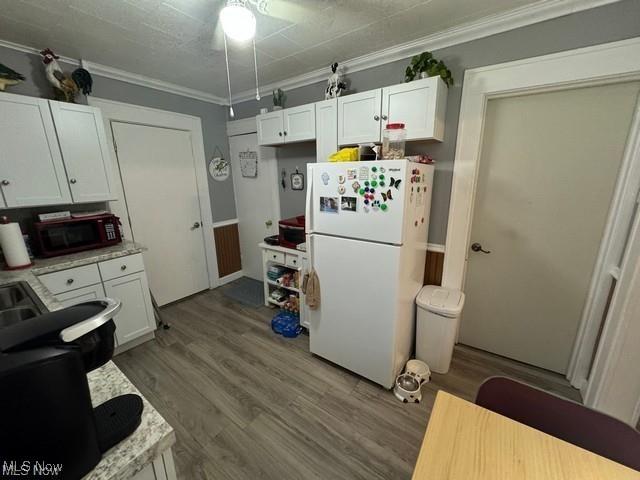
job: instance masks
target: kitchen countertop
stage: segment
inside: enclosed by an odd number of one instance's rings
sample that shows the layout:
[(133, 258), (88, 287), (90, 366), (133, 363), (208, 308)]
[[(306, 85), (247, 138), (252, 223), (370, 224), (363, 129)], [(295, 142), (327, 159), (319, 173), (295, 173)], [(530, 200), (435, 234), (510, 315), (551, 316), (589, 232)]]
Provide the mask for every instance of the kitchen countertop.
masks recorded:
[(37, 278), (38, 275), (46, 274), (125, 256), (145, 251), (146, 247), (134, 242), (126, 240), (119, 244), (109, 247), (85, 251), (73, 254), (43, 259), (35, 259), (32, 267), (19, 270), (0, 270), (0, 285), (20, 281), (26, 281), (50, 312), (62, 308), (53, 296)]
[[(91, 473), (84, 477), (84, 480), (119, 480), (129, 478), (169, 448), (175, 443), (175, 434), (173, 429), (140, 393), (111, 360), (108, 363), (87, 375), (93, 404), (96, 406), (113, 397), (121, 394), (134, 393), (142, 397), (144, 406), (141, 423), (134, 433), (105, 453), (100, 462)], [(124, 241), (114, 246), (46, 259), (36, 259), (33, 266), (27, 269), (10, 271), (0, 269), (0, 285), (20, 281), (26, 281), (49, 311), (57, 310), (63, 307), (39, 280), (36, 276), (139, 253), (146, 249), (142, 245), (129, 241)]]
[(94, 407), (115, 396), (127, 393), (139, 394), (142, 398), (144, 406), (141, 424), (134, 433), (105, 453), (99, 464), (83, 480), (117, 480), (129, 478), (172, 446), (175, 442), (175, 434), (173, 429), (117, 367), (111, 360), (110, 362), (88, 374), (88, 378), (92, 401)]

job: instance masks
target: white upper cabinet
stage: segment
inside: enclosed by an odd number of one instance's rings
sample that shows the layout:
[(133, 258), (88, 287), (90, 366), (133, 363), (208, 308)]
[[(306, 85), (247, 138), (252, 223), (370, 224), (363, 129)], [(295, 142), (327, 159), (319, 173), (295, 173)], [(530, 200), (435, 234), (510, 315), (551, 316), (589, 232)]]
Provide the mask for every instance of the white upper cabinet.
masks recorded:
[(360, 143), (379, 142), (381, 129), (381, 115), (382, 89), (367, 91), (338, 98), (338, 145), (352, 145)]
[(308, 104), (300, 106), (281, 110), (284, 116), (284, 139), (285, 143), (291, 143), (316, 139), (316, 127), (315, 104)]
[(272, 145), (284, 143), (284, 121), (283, 110), (257, 115), (257, 132), (259, 145)]
[(316, 130), (316, 162), (324, 162), (328, 161), (329, 156), (337, 151), (338, 147), (337, 134), (337, 98), (322, 101), (315, 103)]
[(47, 100), (12, 94), (0, 94), (0, 186), (6, 207), (15, 207), (72, 203), (58, 142)]
[(388, 123), (404, 123), (407, 134), (407, 140), (433, 139), (442, 141), (444, 134), (444, 121), (446, 108), (447, 86), (439, 76), (382, 88), (382, 129)]
[(262, 114), (257, 116), (257, 127), (258, 141), (259, 145), (275, 145), (312, 140), (316, 138), (316, 131), (315, 104), (309, 104)]
[(51, 101), (50, 106), (67, 174), (72, 197), (75, 203), (104, 201), (116, 199), (113, 194), (114, 184), (112, 172), (112, 163), (107, 143), (103, 120), (100, 110), (94, 107)]

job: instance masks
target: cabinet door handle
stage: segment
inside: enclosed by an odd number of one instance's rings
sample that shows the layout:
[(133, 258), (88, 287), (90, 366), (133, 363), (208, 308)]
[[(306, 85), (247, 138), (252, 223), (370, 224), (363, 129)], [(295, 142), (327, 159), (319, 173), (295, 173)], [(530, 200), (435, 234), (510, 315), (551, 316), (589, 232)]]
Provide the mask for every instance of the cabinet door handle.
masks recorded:
[(78, 181), (74, 178), (70, 178), (69, 181), (72, 184), (76, 184), (77, 182)]
[(285, 137), (287, 134), (287, 132), (286, 131), (283, 132), (284, 134)]
[(123, 271), (127, 269), (127, 266), (125, 265), (121, 265), (121, 268), (120, 266), (121, 271)]
[(374, 115), (374, 119), (375, 121), (379, 121), (380, 119), (381, 118), (377, 115)]
[(386, 121), (388, 118), (386, 115), (382, 115), (382, 119)]
[(6, 179), (2, 180), (1, 184), (4, 186), (8, 186), (10, 183), (10, 181)]
[(74, 279), (72, 278), (68, 278), (70, 279), (67, 279), (66, 283), (69, 285), (72, 285), (70, 284), (74, 283)]
[(279, 136), (283, 136), (282, 132), (279, 132)]

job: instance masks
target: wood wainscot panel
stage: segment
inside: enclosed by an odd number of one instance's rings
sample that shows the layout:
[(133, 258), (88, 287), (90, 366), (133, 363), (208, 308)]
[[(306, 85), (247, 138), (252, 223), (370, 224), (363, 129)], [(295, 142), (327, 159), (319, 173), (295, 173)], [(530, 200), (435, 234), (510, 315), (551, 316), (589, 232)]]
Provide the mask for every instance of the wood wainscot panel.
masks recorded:
[(221, 278), (241, 270), (241, 255), (239, 241), (238, 223), (235, 223), (214, 228), (214, 235), (219, 276)]
[(427, 251), (424, 274), (424, 278), (423, 285), (441, 285), (442, 281), (444, 258), (444, 252)]

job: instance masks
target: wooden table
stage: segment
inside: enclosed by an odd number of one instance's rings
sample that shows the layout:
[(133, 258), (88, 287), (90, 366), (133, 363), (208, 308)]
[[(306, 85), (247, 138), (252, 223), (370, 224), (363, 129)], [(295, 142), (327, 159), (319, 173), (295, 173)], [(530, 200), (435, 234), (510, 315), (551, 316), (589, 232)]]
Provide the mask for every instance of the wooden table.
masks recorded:
[(612, 461), (444, 392), (439, 390), (413, 475), (413, 480), (474, 480), (478, 479), (495, 480), (567, 480), (595, 480), (640, 479), (640, 473)]

